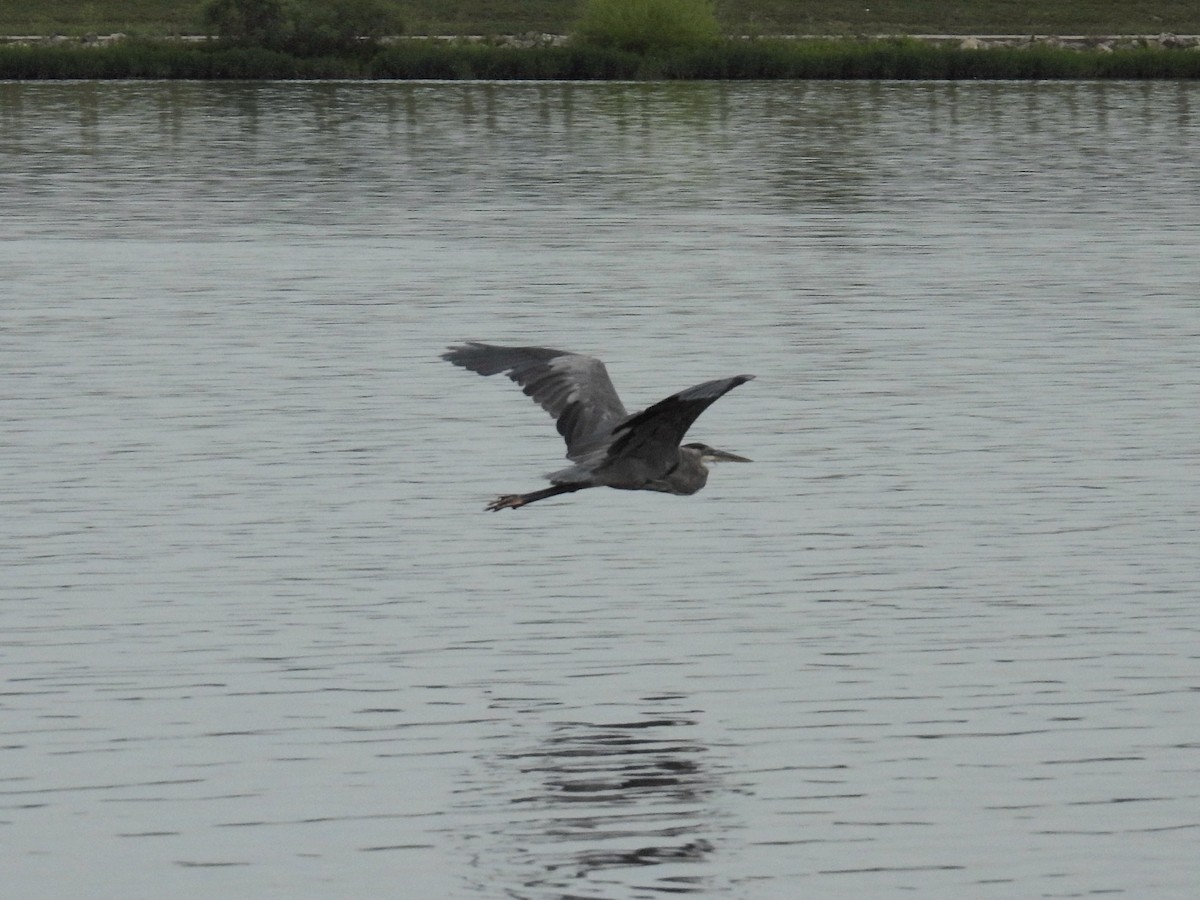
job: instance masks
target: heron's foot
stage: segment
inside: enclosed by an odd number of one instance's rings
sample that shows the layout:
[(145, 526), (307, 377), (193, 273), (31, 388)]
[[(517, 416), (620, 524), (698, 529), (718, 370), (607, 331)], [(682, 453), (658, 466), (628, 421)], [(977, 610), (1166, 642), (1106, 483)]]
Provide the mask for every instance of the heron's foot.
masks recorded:
[(487, 510), (495, 512), (504, 509), (515, 509), (525, 505), (527, 501), (523, 495), (502, 495), (487, 506)]

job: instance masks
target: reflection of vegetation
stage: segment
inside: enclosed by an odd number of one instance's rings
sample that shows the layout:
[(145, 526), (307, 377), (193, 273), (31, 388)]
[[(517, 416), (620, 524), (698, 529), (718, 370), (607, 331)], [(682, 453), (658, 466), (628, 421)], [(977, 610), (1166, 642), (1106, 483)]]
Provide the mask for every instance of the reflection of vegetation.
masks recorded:
[(721, 34), (710, 0), (586, 0), (582, 17), (574, 32), (574, 39), (585, 44), (601, 47), (610, 47), (638, 53), (658, 52), (715, 45)]
[(911, 40), (837, 41), (727, 40), (708, 46), (647, 53), (587, 45), (519, 47), (489, 42), (406, 40), (380, 47), (360, 46), (344, 54), (320, 55), (254, 46), (232, 46), (224, 42), (197, 45), (173, 42), (127, 41), (101, 47), (64, 44), (37, 46), (0, 45), (0, 78), (20, 79), (169, 78), (204, 79), (261, 78), (533, 79), (550, 80), (613, 79), (911, 79), (1200, 78), (1200, 52), (1155, 48), (1116, 49), (1110, 52), (1069, 50), (1047, 46), (978, 50), (932, 45)]

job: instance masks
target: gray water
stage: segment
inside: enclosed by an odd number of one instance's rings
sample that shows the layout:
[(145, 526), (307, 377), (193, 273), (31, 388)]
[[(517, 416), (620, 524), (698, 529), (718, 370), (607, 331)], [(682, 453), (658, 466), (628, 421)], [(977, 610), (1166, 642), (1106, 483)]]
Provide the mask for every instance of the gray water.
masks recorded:
[[(737, 898), (1193, 897), (1200, 880), (1200, 364), (1200, 84), (0, 84), (0, 667), (0, 844), (5, 895), (26, 898), (648, 898), (674, 894)], [(538, 489), (564, 449), (548, 419), (505, 378), (481, 379), (437, 359), (462, 338), (553, 346), (601, 355), (632, 409), (702, 380), (746, 372), (759, 376), (710, 408), (689, 436), (753, 457), (755, 464), (716, 466), (704, 492), (689, 498), (595, 490), (493, 515), (482, 508), (496, 493)]]

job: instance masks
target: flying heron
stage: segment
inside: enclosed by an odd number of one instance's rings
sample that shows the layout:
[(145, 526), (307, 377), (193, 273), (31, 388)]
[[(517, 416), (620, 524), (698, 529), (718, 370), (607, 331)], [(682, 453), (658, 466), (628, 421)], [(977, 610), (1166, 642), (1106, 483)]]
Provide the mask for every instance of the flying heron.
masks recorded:
[(556, 495), (602, 486), (625, 490), (649, 490), (681, 495), (692, 495), (704, 487), (708, 477), (707, 461), (751, 462), (747, 458), (700, 443), (680, 445), (685, 433), (706, 408), (733, 388), (755, 378), (749, 374), (704, 382), (673, 395), (632, 416), (623, 405), (601, 360), (592, 357), (541, 347), (506, 347), (473, 342), (450, 347), (441, 358), (484, 376), (504, 373), (555, 419), (573, 465), (548, 475), (551, 487), (529, 493), (502, 495), (486, 507), (491, 511), (514, 509)]

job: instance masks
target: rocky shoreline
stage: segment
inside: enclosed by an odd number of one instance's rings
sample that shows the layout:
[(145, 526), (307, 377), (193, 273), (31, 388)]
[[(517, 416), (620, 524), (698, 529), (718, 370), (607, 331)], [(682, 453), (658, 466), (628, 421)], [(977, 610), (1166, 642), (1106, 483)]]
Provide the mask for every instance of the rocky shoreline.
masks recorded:
[[(758, 37), (742, 36), (743, 40), (836, 41), (879, 41), (901, 38), (939, 46), (956, 46), (961, 49), (980, 49), (1047, 47), (1105, 52), (1129, 49), (1171, 49), (1200, 50), (1200, 35), (1182, 35), (1164, 33), (1155, 35), (1119, 35), (1101, 36), (1079, 35), (994, 35), (928, 34), (817, 35), (813, 34), (763, 35)], [(527, 47), (542, 46), (561, 46), (569, 40), (569, 35), (532, 32), (524, 34), (500, 36), (463, 35), (414, 36), (388, 39), (393, 41), (410, 39), (488, 41), (513, 46)]]
[(961, 49), (1022, 48), (1041, 46), (1080, 50), (1096, 50), (1102, 52), (1110, 52), (1120, 49), (1171, 49), (1200, 50), (1200, 35), (1180, 35), (1164, 33), (1156, 35), (1127, 35), (1105, 36), (1071, 35), (980, 35), (974, 36), (952, 35), (913, 35), (915, 39), (938, 45), (957, 46)]
[[(1014, 49), (1045, 47), (1084, 51), (1111, 52), (1118, 50), (1153, 49), (1172, 49), (1200, 51), (1200, 35), (1183, 35), (1163, 33), (1155, 35), (963, 35), (959, 34), (877, 35), (762, 35), (765, 40), (816, 41), (821, 40), (874, 41), (902, 38), (940, 46), (956, 47), (963, 50)], [(414, 35), (383, 38), (384, 44), (410, 40), (467, 41), (519, 47), (562, 46), (569, 40), (569, 35), (531, 32), (521, 34), (496, 36), (474, 35)], [(122, 33), (101, 35), (91, 33), (76, 37), (56, 35), (22, 35), (0, 36), (0, 44), (39, 46), (70, 44), (100, 47), (119, 43), (128, 37)], [(211, 39), (205, 35), (176, 35), (163, 39), (187, 42), (203, 42)], [(745, 41), (758, 38), (744, 36)]]

